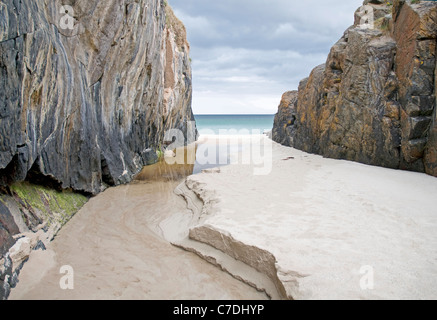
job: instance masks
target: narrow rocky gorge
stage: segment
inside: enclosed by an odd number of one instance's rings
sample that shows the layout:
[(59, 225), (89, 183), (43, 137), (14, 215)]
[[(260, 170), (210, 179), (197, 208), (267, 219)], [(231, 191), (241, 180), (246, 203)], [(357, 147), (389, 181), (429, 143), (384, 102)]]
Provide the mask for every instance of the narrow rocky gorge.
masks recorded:
[(282, 144), (330, 158), (350, 160), (372, 165), (422, 172), (437, 176), (436, 137), (436, 80), (437, 3), (432, 1), (390, 1), (366, 0), (355, 14), (355, 22), (332, 48), (325, 64), (316, 67), (308, 78), (301, 81), (298, 91), (285, 93), (276, 116), (273, 132), (273, 139)]
[(59, 1), (31, 0), (1, 0), (0, 5), (0, 256), (0, 298), (6, 297), (27, 254), (14, 260), (9, 251), (29, 252), (50, 240), (63, 224), (86, 202), (88, 197), (100, 193), (108, 187), (128, 183), (145, 166), (156, 162), (160, 151), (170, 142), (164, 133), (173, 128), (183, 132), (185, 143), (195, 141), (197, 134), (191, 107), (192, 92), (191, 65), (185, 27), (175, 16), (167, 2), (162, 0)]
[[(284, 93), (272, 132), (272, 170), (269, 175), (254, 176), (253, 166), (238, 164), (208, 170), (185, 179), (194, 168), (185, 168), (169, 181), (152, 181), (152, 177), (166, 175), (152, 167), (158, 160), (175, 136), (165, 134), (171, 129), (181, 130), (185, 145), (197, 140), (197, 132), (191, 107), (192, 92), (191, 67), (185, 29), (165, 0), (111, 0), (107, 1), (57, 0), (0, 0), (0, 299), (7, 299), (22, 270), (28, 282), (12, 294), (12, 299), (43, 298), (141, 299), (232, 298), (308, 299), (333, 298), (377, 299), (435, 297), (436, 271), (433, 200), (437, 187), (434, 177), (321, 158), (343, 159), (377, 166), (421, 172), (437, 177), (437, 1), (365, 0), (355, 15), (355, 22), (332, 48), (326, 63), (315, 68), (296, 90)], [(75, 291), (60, 292), (58, 265), (76, 262), (78, 279)], [(359, 288), (362, 265), (373, 263), (378, 273), (378, 287), (371, 292)], [(265, 136), (251, 136), (244, 141), (250, 147), (271, 145)], [(31, 269), (22, 269), (30, 254), (37, 252)]]

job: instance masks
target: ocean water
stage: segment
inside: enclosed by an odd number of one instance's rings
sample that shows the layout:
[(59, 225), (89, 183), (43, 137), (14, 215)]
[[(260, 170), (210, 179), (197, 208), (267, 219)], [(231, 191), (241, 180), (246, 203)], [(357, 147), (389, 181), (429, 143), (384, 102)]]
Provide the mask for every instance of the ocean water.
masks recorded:
[(200, 134), (209, 135), (241, 135), (260, 134), (273, 130), (274, 115), (195, 115), (197, 127)]

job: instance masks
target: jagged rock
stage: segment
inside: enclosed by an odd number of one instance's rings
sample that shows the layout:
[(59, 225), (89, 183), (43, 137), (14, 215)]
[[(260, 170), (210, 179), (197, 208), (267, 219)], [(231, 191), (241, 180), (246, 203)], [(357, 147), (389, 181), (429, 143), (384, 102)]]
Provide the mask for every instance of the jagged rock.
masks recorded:
[(14, 245), (15, 241), (12, 236), (20, 232), (7, 206), (0, 200), (0, 258)]
[[(374, 165), (412, 170), (428, 173), (437, 176), (437, 165), (435, 127), (436, 92), (435, 83), (437, 23), (437, 3), (423, 1), (415, 5), (408, 1), (395, 1), (393, 6), (381, 1), (364, 1), (365, 7), (358, 9), (355, 15), (355, 23), (332, 48), (325, 64), (314, 69), (309, 78), (300, 83), (297, 101), (289, 105), (288, 110), (281, 105), (275, 122), (273, 140), (309, 152), (333, 158), (351, 160)], [(363, 25), (363, 14), (373, 12), (374, 29)], [(290, 114), (295, 120), (290, 123)]]
[[(433, 116), (433, 122), (430, 128), (429, 141), (425, 150), (424, 162), (427, 173), (432, 175), (437, 176), (437, 108), (435, 108)], [(435, 93), (437, 93), (437, 67), (436, 65), (435, 76)], [(436, 106), (437, 104), (437, 96), (436, 98)]]
[[(2, 26), (0, 33), (0, 129), (0, 185), (24, 180), (32, 168), (59, 183), (63, 187), (95, 194), (101, 191), (104, 184), (119, 184), (128, 182), (146, 164), (150, 163), (154, 152), (162, 142), (165, 131), (169, 129), (181, 129), (187, 140), (192, 142), (196, 137), (195, 126), (189, 123), (194, 120), (191, 108), (191, 71), (188, 45), (183, 26), (174, 16), (164, 0), (118, 1), (68, 1), (71, 11), (67, 13), (61, 1), (26, 0), (22, 1), (6, 0), (0, 3), (0, 19)], [(72, 29), (68, 28), (70, 19)]]
[(43, 243), (40, 239), (39, 241), (38, 239), (37, 244), (33, 249), (35, 251), (41, 250), (44, 251), (46, 250), (46, 245), (45, 247), (44, 241)]
[(274, 122), (274, 128), (272, 131), (272, 138), (279, 143), (288, 146), (294, 145), (292, 140), (294, 126), (296, 119), (296, 106), (298, 95), (298, 91), (291, 91), (283, 94), (279, 108), (278, 114), (276, 116)]
[(12, 261), (8, 254), (5, 255), (5, 256), (0, 259), (0, 300), (6, 300), (9, 295), (11, 287), (12, 277), (13, 279), (12, 265)]
[(66, 190), (59, 191), (46, 187), (34, 185), (26, 182), (21, 183), (15, 183), (8, 188), (10, 195), (0, 194), (0, 257), (6, 256), (13, 261), (13, 273), (6, 279), (1, 279), (5, 288), (10, 288), (4, 290), (3, 295), (0, 291), (0, 299), (5, 298), (11, 287), (13, 289), (18, 280), (18, 276), (22, 266), (27, 260), (32, 250), (45, 250), (46, 245), (54, 238), (57, 233), (88, 200), (86, 196)]
[(28, 248), (28, 241), (22, 238), (23, 240), (19, 240), (4, 257), (0, 259), (0, 300), (6, 300), (9, 296), (11, 289), (15, 288), (19, 281), (18, 277), (21, 270), (25, 262), (28, 259), (30, 252)]
[(23, 238), (18, 239), (14, 246), (9, 250), (11, 261), (12, 259), (13, 271), (15, 273), (15, 269), (22, 265), (29, 257), (32, 250), (31, 244), (31, 240), (27, 237), (23, 237)]

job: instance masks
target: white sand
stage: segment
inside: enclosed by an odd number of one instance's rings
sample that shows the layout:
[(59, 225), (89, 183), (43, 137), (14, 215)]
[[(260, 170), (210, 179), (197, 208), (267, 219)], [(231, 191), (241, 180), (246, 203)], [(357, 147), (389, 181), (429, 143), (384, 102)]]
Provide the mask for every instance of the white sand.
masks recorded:
[[(392, 170), (349, 162), (326, 159), (272, 143), (273, 161), (272, 172), (267, 175), (254, 175), (254, 165), (237, 164), (221, 168), (219, 173), (206, 173), (189, 177), (185, 185), (205, 202), (199, 222), (191, 229), (191, 238), (211, 245), (267, 273), (274, 271), (270, 277), (280, 281), (288, 298), (301, 299), (437, 299), (437, 179), (424, 174)], [(267, 143), (265, 138), (255, 136), (252, 144)], [(270, 261), (265, 252), (273, 253), (276, 264)], [(247, 252), (252, 252), (253, 257), (247, 257)], [(256, 258), (257, 254), (265, 256)]]
[[(273, 143), (264, 136), (228, 137), (201, 137), (202, 146), (228, 143), (232, 145), (229, 156), (236, 164), (190, 177), (175, 190), (187, 200), (191, 211), (186, 209), (186, 201), (170, 192), (180, 183), (168, 182), (137, 183), (110, 189), (90, 201), (67, 225), (45, 252), (36, 252), (23, 269), (18, 287), (12, 291), (11, 299), (262, 299), (266, 297), (192, 254), (170, 245), (170, 241), (193, 252), (253, 286), (263, 289), (273, 298), (316, 299), (437, 299), (437, 179), (423, 174), (391, 170), (348, 162), (325, 159)], [(75, 272), (74, 290), (61, 291), (59, 268), (63, 265), (71, 265)], [(270, 163), (246, 152), (263, 150), (264, 145), (268, 157), (271, 148)], [(267, 175), (262, 175), (269, 167), (272, 171)], [(145, 178), (156, 173), (146, 171)], [(246, 164), (248, 159), (256, 163)]]

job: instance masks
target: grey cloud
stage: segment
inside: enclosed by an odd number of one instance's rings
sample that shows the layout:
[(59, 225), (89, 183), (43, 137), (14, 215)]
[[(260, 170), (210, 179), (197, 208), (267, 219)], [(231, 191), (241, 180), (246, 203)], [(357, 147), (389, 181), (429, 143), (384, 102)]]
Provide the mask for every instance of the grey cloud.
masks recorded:
[[(170, 3), (190, 30), (189, 40), (196, 44), (200, 44), (204, 47), (225, 46), (265, 49), (272, 46), (279, 49), (294, 48), (298, 47), (301, 52), (310, 52), (333, 43), (333, 37), (338, 38), (347, 25), (352, 23), (354, 10), (359, 6), (362, 0), (335, 1), (331, 0), (308, 0), (304, 1), (286, 0), (223, 0), (219, 1), (199, 0), (174, 0)], [(286, 31), (295, 30), (287, 35)]]
[[(296, 89), (300, 80), (308, 76), (312, 68), (325, 61), (330, 48), (342, 35), (345, 29), (352, 25), (354, 11), (362, 4), (362, 0), (304, 0), (184, 0), (168, 0), (178, 17), (183, 21), (187, 28), (193, 62), (194, 92), (194, 112), (199, 113), (207, 107), (196, 105), (196, 96), (213, 91), (215, 103), (219, 105), (220, 96), (229, 103), (225, 95), (232, 96), (240, 95), (242, 99), (247, 98), (246, 106), (253, 99), (249, 97), (270, 97), (266, 101), (277, 95), (279, 100), (283, 92), (287, 90)], [(262, 110), (276, 111), (277, 101)], [(202, 95), (202, 104), (206, 103), (208, 95)], [(216, 109), (213, 113), (220, 113)]]

